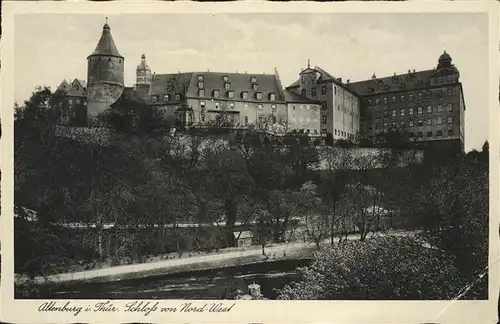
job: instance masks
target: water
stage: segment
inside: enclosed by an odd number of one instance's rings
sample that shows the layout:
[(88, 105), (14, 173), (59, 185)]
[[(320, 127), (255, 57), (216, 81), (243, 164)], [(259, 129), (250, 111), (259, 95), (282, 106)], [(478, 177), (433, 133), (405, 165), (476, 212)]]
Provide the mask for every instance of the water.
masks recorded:
[(275, 299), (277, 294), (274, 290), (301, 278), (295, 268), (309, 264), (310, 260), (284, 260), (282, 261), (260, 263), (237, 267), (231, 267), (177, 274), (111, 282), (107, 283), (101, 283), (61, 285), (45, 287), (36, 298), (51, 299), (231, 299), (237, 289), (241, 289), (245, 294), (249, 284), (256, 283), (261, 286), (261, 291), (266, 298)]

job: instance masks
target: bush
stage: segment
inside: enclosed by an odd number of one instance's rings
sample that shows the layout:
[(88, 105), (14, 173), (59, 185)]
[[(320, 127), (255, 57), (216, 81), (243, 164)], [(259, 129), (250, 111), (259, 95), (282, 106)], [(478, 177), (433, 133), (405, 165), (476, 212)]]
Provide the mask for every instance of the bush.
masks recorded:
[(299, 269), (303, 277), (301, 281), (286, 286), (279, 291), (278, 299), (310, 299), (329, 300), (333, 299), (376, 300), (400, 300), (451, 299), (457, 294), (461, 287), (458, 272), (449, 258), (438, 251), (430, 248), (424, 247), (421, 242), (411, 238), (386, 237), (365, 241), (351, 241), (325, 251), (319, 252), (311, 266)]

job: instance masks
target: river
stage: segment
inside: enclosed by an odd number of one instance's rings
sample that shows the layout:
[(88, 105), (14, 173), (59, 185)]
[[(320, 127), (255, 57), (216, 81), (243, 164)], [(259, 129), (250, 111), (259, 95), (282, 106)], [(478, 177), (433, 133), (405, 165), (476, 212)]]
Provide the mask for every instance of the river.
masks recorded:
[(284, 260), (282, 261), (258, 263), (244, 266), (223, 268), (150, 277), (138, 279), (126, 280), (103, 283), (83, 283), (52, 285), (44, 287), (35, 298), (52, 299), (231, 299), (236, 289), (240, 289), (246, 294), (248, 284), (256, 283), (260, 285), (262, 294), (268, 299), (275, 299), (277, 295), (274, 289), (279, 289), (295, 280), (301, 279), (296, 268), (310, 264), (310, 260)]

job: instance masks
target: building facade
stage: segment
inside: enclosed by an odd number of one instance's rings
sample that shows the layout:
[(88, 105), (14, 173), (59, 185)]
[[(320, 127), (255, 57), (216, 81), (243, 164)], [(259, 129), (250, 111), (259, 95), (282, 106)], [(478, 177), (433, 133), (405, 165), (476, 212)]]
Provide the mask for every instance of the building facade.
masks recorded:
[(64, 79), (56, 90), (62, 95), (62, 100), (60, 108), (61, 114), (61, 124), (82, 125), (86, 124), (87, 112), (87, 85), (84, 80), (74, 79), (71, 83)]
[(334, 139), (345, 139), (354, 140), (359, 130), (359, 120), (360, 116), (359, 109), (359, 99), (356, 93), (349, 88), (347, 84), (342, 83), (342, 79), (337, 79), (319, 67), (311, 68), (308, 63), (308, 67), (300, 72), (298, 80), (291, 85), (287, 87), (287, 90), (303, 96), (311, 100), (317, 101), (321, 103), (320, 126), (322, 134), (331, 133)]

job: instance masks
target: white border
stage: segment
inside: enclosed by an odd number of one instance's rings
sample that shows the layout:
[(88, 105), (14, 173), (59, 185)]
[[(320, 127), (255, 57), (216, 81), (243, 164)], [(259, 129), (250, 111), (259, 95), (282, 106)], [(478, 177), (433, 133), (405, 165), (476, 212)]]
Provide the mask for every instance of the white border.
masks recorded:
[[(444, 323), (495, 323), (497, 319), (497, 301), (500, 283), (498, 266), (491, 263), (499, 256), (499, 190), (499, 120), (498, 85), (500, 67), (498, 63), (499, 24), (497, 3), (488, 1), (432, 2), (407, 2), (403, 3), (377, 2), (350, 2), (328, 3), (292, 2), (284, 3), (250, 2), (210, 3), (190, 2), (46, 2), (3, 2), (3, 33), (1, 48), (2, 68), (1, 72), (2, 108), (1, 114), (3, 138), (1, 162), (2, 178), (1, 188), (2, 267), (1, 287), (2, 291), (2, 322), (44, 323), (106, 322), (121, 323), (139, 322), (172, 323), (343, 323), (416, 323), (433, 322)], [(230, 313), (157, 313), (146, 317), (141, 314), (114, 313), (109, 315), (90, 313), (75, 317), (70, 314), (36, 312), (41, 301), (21, 301), (13, 299), (13, 205), (13, 152), (14, 52), (14, 15), (22, 13), (125, 14), (137, 13), (270, 13), (274, 12), (287, 13), (412, 13), (416, 12), (435, 13), (461, 13), (466, 12), (487, 13), (489, 17), (490, 63), (489, 82), (478, 86), (489, 85), (490, 92), (489, 119), (490, 167), (490, 252), (489, 301), (445, 301), (405, 302), (383, 301), (238, 301)], [(164, 300), (163, 305), (178, 306), (186, 301)], [(93, 304), (92, 301), (78, 300), (78, 304)], [(117, 305), (123, 305), (127, 301), (112, 301)], [(200, 300), (192, 302), (200, 305)], [(484, 107), (473, 107), (480, 110)]]

